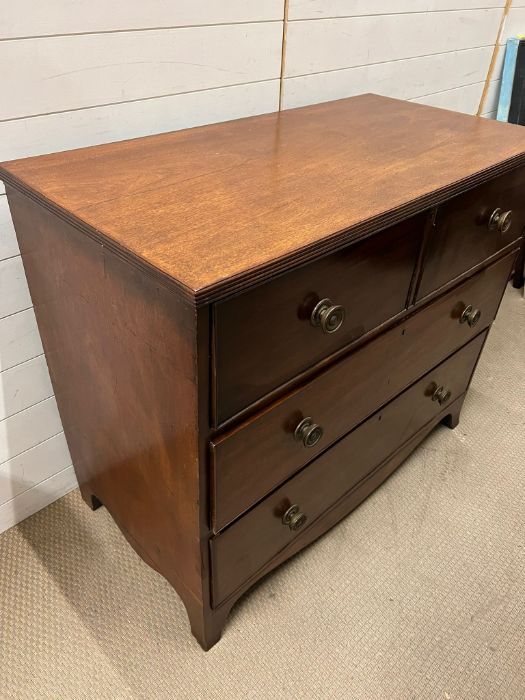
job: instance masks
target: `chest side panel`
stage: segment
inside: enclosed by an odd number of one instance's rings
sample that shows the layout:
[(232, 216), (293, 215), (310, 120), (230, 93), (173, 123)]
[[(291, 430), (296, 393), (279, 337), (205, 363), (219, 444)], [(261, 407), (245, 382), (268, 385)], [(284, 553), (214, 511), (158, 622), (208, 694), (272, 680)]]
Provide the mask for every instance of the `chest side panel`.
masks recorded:
[(8, 188), (8, 196), (56, 398), (79, 483), (85, 497), (96, 496), (109, 510), (137, 550), (176, 585), (180, 583), (197, 595), (200, 589), (200, 573), (198, 537), (198, 469), (195, 322), (195, 308), (134, 266), (120, 258), (28, 198)]

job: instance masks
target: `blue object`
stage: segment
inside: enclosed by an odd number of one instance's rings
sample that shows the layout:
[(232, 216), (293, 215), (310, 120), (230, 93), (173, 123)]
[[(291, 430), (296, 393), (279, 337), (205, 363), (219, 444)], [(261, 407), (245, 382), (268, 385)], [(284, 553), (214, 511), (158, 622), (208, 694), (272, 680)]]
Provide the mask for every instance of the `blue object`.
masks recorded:
[(499, 121), (507, 122), (510, 108), (518, 49), (521, 38), (509, 38), (507, 41), (501, 85), (496, 119)]

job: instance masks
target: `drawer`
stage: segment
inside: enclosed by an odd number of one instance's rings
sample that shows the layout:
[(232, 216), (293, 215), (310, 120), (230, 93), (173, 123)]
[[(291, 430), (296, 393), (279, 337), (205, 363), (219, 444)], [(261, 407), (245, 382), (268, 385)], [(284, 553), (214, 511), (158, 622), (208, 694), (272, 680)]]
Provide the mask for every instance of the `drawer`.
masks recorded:
[[(373, 412), (469, 340), (494, 319), (514, 258), (513, 252), (482, 271), (329, 368), (304, 386), (233, 430), (213, 440), (211, 444), (212, 486), (212, 520), (215, 531), (221, 529)], [(295, 436), (296, 427), (308, 417), (324, 432), (316, 444), (307, 446)], [(479, 322), (473, 326), (460, 322), (462, 311), (469, 305), (481, 311)]]
[(520, 168), (455, 198), (440, 206), (435, 213), (434, 222), (429, 231), (422, 275), (417, 294), (417, 300), (422, 298), (485, 260), (520, 237), (525, 223), (525, 168)]
[[(238, 297), (216, 304), (214, 308), (214, 396), (216, 425), (221, 423), (290, 379), (405, 309), (425, 218), (423, 214), (384, 231), (370, 238), (278, 278)], [(336, 324), (341, 319), (339, 306), (344, 309), (344, 321), (336, 331), (331, 330), (330, 323)], [(319, 305), (325, 298), (331, 302)]]
[[(216, 536), (211, 543), (213, 575), (213, 603), (217, 606), (283, 549), (291, 543), (300, 531), (306, 528), (413, 436), (420, 429), (439, 414), (450, 403), (465, 392), (487, 333), (486, 330), (379, 411), (222, 533)], [(297, 531), (283, 522), (283, 516), (292, 505), (297, 505), (299, 510), (307, 519), (297, 519)], [(451, 396), (441, 404), (433, 398), (437, 387), (445, 387)]]

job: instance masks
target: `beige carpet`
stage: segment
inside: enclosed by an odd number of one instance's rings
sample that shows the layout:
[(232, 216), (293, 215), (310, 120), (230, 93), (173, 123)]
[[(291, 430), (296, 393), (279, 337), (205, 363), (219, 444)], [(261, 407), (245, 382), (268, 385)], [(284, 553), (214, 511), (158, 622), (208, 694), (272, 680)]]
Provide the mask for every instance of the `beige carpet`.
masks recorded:
[(525, 304), (517, 290), (509, 289), (479, 366), (457, 430), (439, 427), (395, 475), (354, 513), (321, 540), (264, 580), (234, 608), (221, 642), (206, 655), (190, 635), (183, 607), (169, 585), (134, 554), (104, 509), (91, 513), (75, 491), (0, 537), (0, 699), (105, 699), (340, 698), (364, 700), (452, 699), (521, 700), (525, 699)]

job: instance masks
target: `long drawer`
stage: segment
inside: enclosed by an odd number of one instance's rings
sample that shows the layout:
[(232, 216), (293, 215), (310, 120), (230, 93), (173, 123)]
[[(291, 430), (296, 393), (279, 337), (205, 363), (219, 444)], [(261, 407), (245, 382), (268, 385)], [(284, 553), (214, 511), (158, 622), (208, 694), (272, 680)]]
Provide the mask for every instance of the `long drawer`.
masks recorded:
[(466, 390), (487, 333), (483, 331), (473, 340), (372, 416), (329, 450), (211, 541), (214, 605), (218, 605), (267, 563), (281, 550), (290, 544), (298, 534), (390, 456), (456, 398), (461, 396)]
[(422, 276), (417, 293), (417, 299), (421, 299), (435, 290), (482, 262), (519, 238), (525, 225), (525, 168), (522, 167), (492, 180), (488, 183), (456, 197), (439, 206), (433, 217), (433, 223), (429, 230)]
[[(301, 388), (235, 429), (211, 442), (212, 481), (212, 519), (214, 530), (220, 530), (373, 412), (491, 323), (497, 310), (514, 258), (512, 253), (474, 276), (363, 347), (354, 352)], [(461, 321), (462, 312), (469, 306), (481, 312), (480, 318), (471, 315), (471, 324)], [(305, 419), (311, 419), (310, 427), (304, 428)]]
[(214, 308), (214, 341), (213, 345), (215, 422), (219, 424), (303, 371), (404, 310), (406, 305), (425, 220), (424, 214), (402, 222), (372, 237), (280, 277), (232, 299), (216, 304)]

